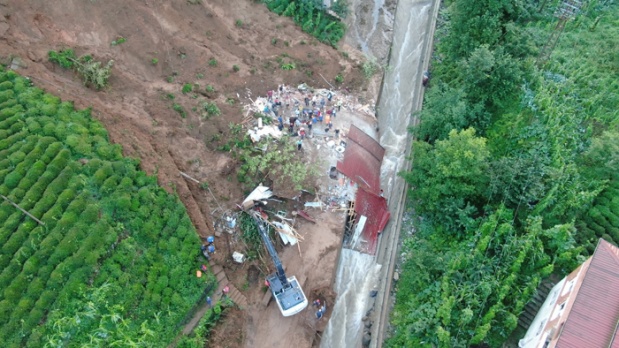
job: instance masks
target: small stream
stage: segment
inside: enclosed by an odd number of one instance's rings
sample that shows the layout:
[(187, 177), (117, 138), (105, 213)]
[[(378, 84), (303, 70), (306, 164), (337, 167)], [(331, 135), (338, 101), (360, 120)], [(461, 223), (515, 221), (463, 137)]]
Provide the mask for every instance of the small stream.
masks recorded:
[(360, 28), (354, 24), (352, 30), (355, 34), (356, 39), (361, 48), (361, 51), (367, 56), (376, 56), (370, 51), (369, 44), (370, 38), (375, 34), (377, 27), (379, 19), (379, 15), (380, 9), (384, 6), (385, 2), (384, 0), (373, 0), (371, 28), (369, 32), (365, 35), (362, 34)]

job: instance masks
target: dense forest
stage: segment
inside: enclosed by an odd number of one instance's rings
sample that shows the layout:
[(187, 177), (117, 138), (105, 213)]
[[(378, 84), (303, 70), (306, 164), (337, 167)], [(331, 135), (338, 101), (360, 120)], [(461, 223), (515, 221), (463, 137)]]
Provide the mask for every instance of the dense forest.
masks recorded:
[(585, 1), (576, 16), (567, 21), (561, 38), (547, 60), (542, 51), (559, 24), (555, 15), (560, 1), (454, 0), (444, 2), (440, 14), (430, 80), (418, 126), (411, 130), (415, 136), (412, 153), (413, 169), (401, 174), (409, 185), (409, 203), (414, 212), (414, 235), (403, 240), (404, 259), (391, 321), (393, 328), (387, 347), (500, 347), (517, 326), (519, 315), (541, 281), (552, 274), (563, 277), (592, 254), (599, 237), (615, 244), (619, 242), (619, 38), (619, 6), (613, 1)]
[(3, 347), (164, 347), (174, 339), (185, 317), (203, 293), (215, 285), (214, 275), (196, 279), (195, 271), (199, 266), (199, 240), (185, 209), (178, 198), (159, 187), (156, 179), (139, 170), (137, 160), (122, 157), (120, 145), (109, 144), (107, 131), (90, 117), (90, 110), (75, 110), (72, 104), (32, 86), (30, 81), (11, 71), (0, 70), (0, 193), (39, 220), (35, 221), (4, 199), (0, 199), (0, 339)]

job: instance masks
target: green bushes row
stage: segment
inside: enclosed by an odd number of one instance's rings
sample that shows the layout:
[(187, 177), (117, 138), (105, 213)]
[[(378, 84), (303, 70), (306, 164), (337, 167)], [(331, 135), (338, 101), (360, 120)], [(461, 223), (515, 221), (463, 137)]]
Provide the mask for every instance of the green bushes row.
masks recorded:
[(8, 117), (3, 120), (0, 121), (0, 130), (3, 130), (6, 134), (4, 138), (7, 136), (15, 133), (14, 128), (14, 124), (21, 121), (21, 116), (19, 115), (14, 115), (9, 117)]
[(22, 129), (18, 132), (15, 133), (4, 139), (0, 139), (0, 150), (3, 150), (8, 148), (13, 145), (14, 145), (18, 142), (22, 141), (26, 136), (28, 134), (27, 130)]
[(591, 209), (577, 222), (579, 233), (577, 237), (586, 247), (589, 252), (593, 252), (599, 238), (603, 238), (616, 244), (619, 243), (619, 199), (617, 195), (619, 190), (619, 182), (616, 180), (612, 180), (611, 185), (596, 198)]
[[(56, 338), (61, 329), (70, 339), (65, 342), (67, 346), (81, 346), (88, 343), (100, 322), (85, 318), (79, 328), (65, 325), (75, 309), (84, 307), (89, 284), (99, 287), (109, 284), (119, 295), (106, 298), (109, 305), (100, 305), (103, 315), (96, 317), (106, 321), (111, 311), (117, 311), (128, 325), (117, 330), (123, 334), (103, 339), (100, 345), (121, 344), (123, 338), (142, 340), (141, 324), (148, 319), (154, 334), (149, 340), (150, 346), (172, 341), (176, 334), (176, 327), (190, 307), (194, 305), (205, 284), (194, 275), (198, 254), (198, 239), (182, 204), (158, 186), (155, 179), (138, 170), (138, 160), (123, 159), (120, 146), (109, 144), (107, 131), (90, 117), (90, 110), (75, 111), (72, 105), (31, 86), (29, 82), (13, 72), (0, 72), (0, 88), (9, 99), (1, 105), (0, 138), (0, 193), (8, 196), (46, 224), (44, 228), (10, 205), (0, 201), (0, 329), (0, 341), (10, 346), (39, 347)], [(166, 312), (157, 323), (150, 322), (153, 313)], [(90, 159), (85, 166), (75, 161), (84, 157)]]

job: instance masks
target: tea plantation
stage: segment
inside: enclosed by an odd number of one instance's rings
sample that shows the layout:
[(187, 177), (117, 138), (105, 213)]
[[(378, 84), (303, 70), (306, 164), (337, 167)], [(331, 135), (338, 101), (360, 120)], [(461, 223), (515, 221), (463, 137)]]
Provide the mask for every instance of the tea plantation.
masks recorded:
[(173, 340), (187, 314), (205, 290), (212, 285), (213, 277), (195, 278), (194, 271), (199, 265), (199, 240), (184, 207), (179, 200), (158, 186), (156, 180), (138, 169), (138, 160), (122, 157), (120, 145), (110, 145), (106, 129), (90, 117), (90, 110), (75, 110), (73, 105), (32, 86), (30, 81), (11, 71), (0, 70), (0, 193), (42, 221), (41, 225), (4, 200), (0, 198), (0, 340), (2, 347), (73, 347), (106, 346), (133, 347), (165, 347)]

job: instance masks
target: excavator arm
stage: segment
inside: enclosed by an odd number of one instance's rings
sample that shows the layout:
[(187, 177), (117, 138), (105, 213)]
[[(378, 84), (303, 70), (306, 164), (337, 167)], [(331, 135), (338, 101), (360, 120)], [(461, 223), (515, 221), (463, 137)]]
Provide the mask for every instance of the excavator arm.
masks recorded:
[(272, 259), (276, 269), (275, 273), (269, 275), (266, 279), (272, 294), (276, 301), (283, 316), (291, 316), (298, 313), (307, 307), (308, 303), (307, 299), (298, 281), (294, 276), (287, 278), (281, 261), (269, 236), (268, 231), (268, 226), (260, 216), (256, 210), (250, 212), (259, 230), (262, 239)]

